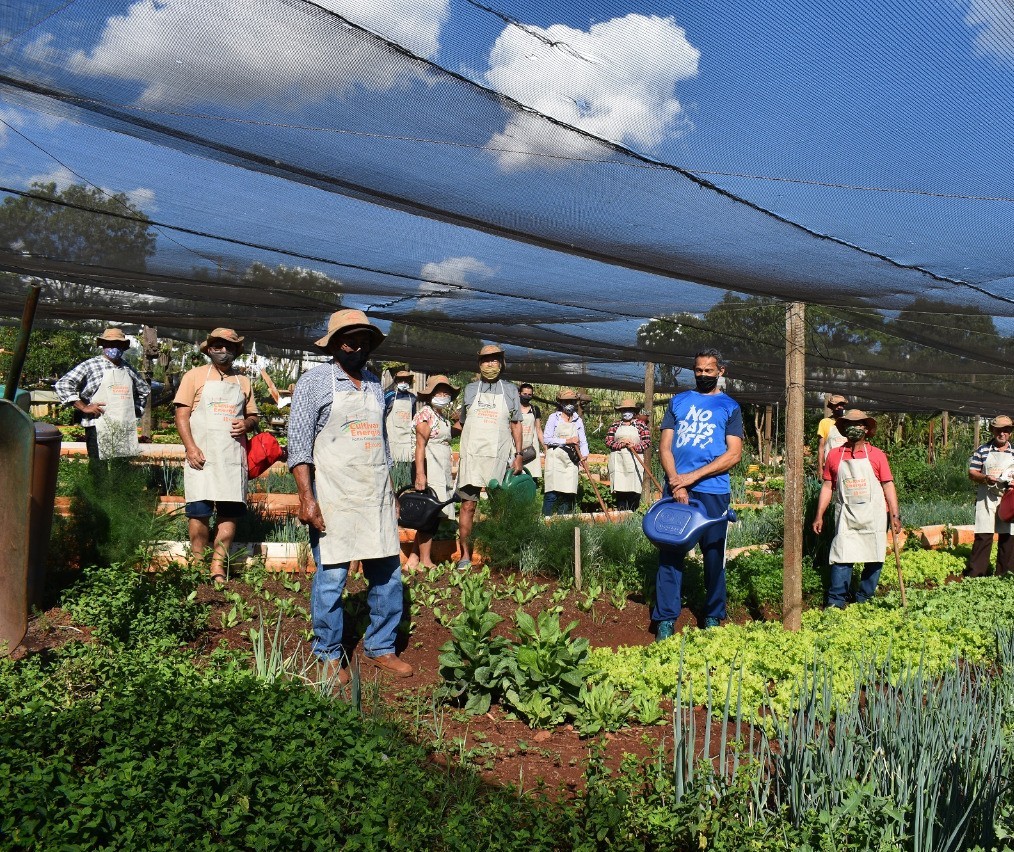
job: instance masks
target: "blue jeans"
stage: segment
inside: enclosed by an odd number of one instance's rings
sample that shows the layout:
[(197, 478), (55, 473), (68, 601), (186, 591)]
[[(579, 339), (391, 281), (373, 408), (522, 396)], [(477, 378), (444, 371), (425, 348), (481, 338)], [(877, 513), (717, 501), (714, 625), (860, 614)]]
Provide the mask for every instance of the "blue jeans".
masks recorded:
[[(828, 599), (828, 607), (844, 608), (846, 604), (846, 596), (851, 582), (853, 571), (853, 565), (837, 563), (830, 566), (829, 576)], [(864, 603), (874, 596), (884, 562), (866, 562), (864, 566), (856, 593), (856, 603)]]
[[(403, 592), (399, 554), (388, 557), (362, 560), (363, 569), (368, 585), (367, 599), (371, 621), (362, 640), (365, 656), (374, 658), (394, 653), (397, 629), (403, 615)], [(318, 537), (311, 526), (310, 531), (312, 552), (317, 568), (312, 584), (311, 599), (311, 614), (314, 636), (313, 653), (322, 660), (341, 659), (345, 654), (342, 644), (344, 625), (344, 617), (342, 597), (349, 569), (349, 562), (327, 565), (321, 565)]]
[[(706, 531), (698, 543), (702, 551), (706, 594), (704, 618), (726, 619), (725, 540), (728, 522), (713, 525)], [(658, 570), (656, 576), (655, 603), (652, 613), (652, 619), (658, 622), (678, 619), (681, 611), (682, 580), (686, 551), (660, 548)], [(730, 504), (731, 494), (712, 494), (691, 490), (688, 496), (701, 502), (709, 517), (718, 517), (726, 511)]]
[(553, 491), (545, 491), (542, 509), (542, 515), (547, 516), (558, 514), (572, 514), (576, 495), (568, 493)]

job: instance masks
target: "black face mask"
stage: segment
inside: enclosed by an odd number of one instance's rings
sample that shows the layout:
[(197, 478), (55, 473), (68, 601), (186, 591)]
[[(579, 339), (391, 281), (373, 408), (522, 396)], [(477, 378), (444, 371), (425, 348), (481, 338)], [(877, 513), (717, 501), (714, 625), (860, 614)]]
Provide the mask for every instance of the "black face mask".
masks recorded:
[(520, 400), (523, 404), (527, 404), (526, 405), (530, 403), (533, 397), (531, 396), (522, 395), (520, 396)]
[(703, 393), (709, 393), (717, 387), (718, 380), (717, 376), (699, 375), (695, 376), (696, 388), (697, 391)]
[(354, 372), (359, 372), (365, 365), (369, 356), (367, 352), (361, 350), (350, 352), (340, 349), (335, 353), (335, 357), (338, 362), (347, 373)]

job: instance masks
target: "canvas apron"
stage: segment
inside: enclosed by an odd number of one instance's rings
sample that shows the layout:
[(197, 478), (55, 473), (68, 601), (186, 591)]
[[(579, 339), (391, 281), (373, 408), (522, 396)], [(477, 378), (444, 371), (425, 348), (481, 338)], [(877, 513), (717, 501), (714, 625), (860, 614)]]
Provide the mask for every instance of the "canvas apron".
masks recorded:
[[(434, 418), (430, 424), (430, 434), (426, 446), (426, 470), (427, 482), (441, 502), (451, 498), (454, 488), (452, 469), (451, 438), (451, 423), (434, 410)], [(456, 516), (453, 502), (442, 510), (445, 516), (452, 519)]]
[(110, 364), (105, 367), (101, 382), (90, 402), (94, 404), (104, 403), (103, 415), (91, 421), (95, 427), (99, 456), (102, 460), (123, 457), (133, 457), (139, 455), (140, 451), (137, 436), (137, 418), (135, 412), (133, 381), (127, 368)]
[(843, 445), (847, 442), (847, 438), (839, 431), (834, 423), (832, 423), (825, 441), (825, 459), (830, 451)]
[[(190, 427), (194, 441), (203, 453), (206, 459), (203, 469), (197, 471), (188, 464), (184, 465), (185, 501), (247, 502), (247, 458), (245, 437), (237, 438), (231, 434), (232, 420), (244, 416), (246, 399), (238, 376), (223, 377), (218, 381), (208, 381), (213, 368), (209, 366), (200, 400), (191, 412)], [(227, 378), (235, 378), (235, 383)]]
[[(568, 494), (574, 494), (578, 493), (579, 467), (572, 462), (566, 451), (559, 447), (555, 446), (547, 448), (545, 471), (545, 490)], [(574, 420), (566, 421), (561, 417), (556, 429), (556, 438), (563, 441), (571, 437), (577, 436), (576, 419), (576, 414)]]
[(412, 423), (413, 411), (413, 400), (411, 395), (407, 395), (402, 398), (395, 398), (386, 419), (387, 432), (393, 462), (412, 462), (414, 458), (415, 441)]
[(316, 497), (327, 530), (319, 536), (320, 562), (325, 565), (343, 564), (351, 561), (389, 557), (401, 553), (393, 491), (391, 487), (383, 438), (384, 408), (364, 383), (360, 391), (338, 391), (332, 364), (333, 397), (328, 420), (313, 442)]
[[(975, 533), (995, 533), (1010, 534), (1011, 524), (1000, 521), (996, 515), (997, 509), (1004, 492), (1002, 488), (982, 483), (978, 485), (975, 508)], [(983, 473), (988, 476), (998, 477), (1014, 463), (1014, 453), (990, 451), (984, 462)]]
[[(633, 451), (625, 448), (618, 451), (611, 452), (608, 461), (608, 467), (612, 492), (640, 493), (642, 489), (642, 476), (641, 467), (633, 456)], [(614, 438), (617, 442), (622, 441), (629, 441), (639, 445), (641, 438), (635, 424), (623, 422), (615, 431)]]
[(849, 460), (844, 459), (844, 448), (841, 448), (835, 495), (836, 517), (835, 535), (831, 545), (829, 560), (831, 564), (846, 564), (884, 561), (887, 543), (886, 526), (886, 514), (883, 489), (876, 477), (868, 456)]
[(536, 457), (530, 462), (525, 465), (525, 469), (535, 480), (542, 477), (542, 456), (537, 444), (536, 420), (534, 409), (526, 413), (522, 411), (522, 450), (532, 447), (536, 448)]
[(501, 381), (499, 381), (501, 393), (477, 393), (472, 405), (468, 409), (461, 439), (459, 462), (458, 487), (467, 486), (485, 488), (490, 480), (502, 481), (514, 452), (510, 424), (510, 417)]

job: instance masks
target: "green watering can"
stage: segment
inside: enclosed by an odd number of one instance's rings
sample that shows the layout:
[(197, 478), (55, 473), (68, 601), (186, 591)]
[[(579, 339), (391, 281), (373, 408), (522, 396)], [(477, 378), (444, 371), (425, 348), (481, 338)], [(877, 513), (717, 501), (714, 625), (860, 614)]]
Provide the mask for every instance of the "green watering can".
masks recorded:
[(525, 470), (518, 474), (514, 474), (511, 470), (507, 470), (502, 480), (491, 479), (487, 485), (487, 491), (492, 492), (498, 489), (502, 488), (520, 501), (531, 501), (537, 494), (537, 486), (533, 477)]

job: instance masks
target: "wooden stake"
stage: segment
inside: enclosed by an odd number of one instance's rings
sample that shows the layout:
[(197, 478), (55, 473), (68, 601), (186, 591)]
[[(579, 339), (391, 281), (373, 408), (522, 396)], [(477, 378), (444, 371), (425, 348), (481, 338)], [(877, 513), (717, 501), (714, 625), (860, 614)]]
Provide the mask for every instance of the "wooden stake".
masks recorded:
[(948, 445), (949, 412), (945, 410), (942, 413), (942, 449), (946, 452)]
[[(157, 329), (143, 324), (141, 328), (142, 358), (142, 367), (143, 375), (150, 387), (153, 377), (153, 368), (158, 355), (158, 348)], [(150, 438), (152, 434), (152, 396), (150, 393), (146, 400), (140, 424), (141, 435)]]
[(980, 446), (981, 440), (981, 417), (977, 414), (974, 419), (974, 446), (976, 449)]
[(764, 451), (762, 454), (762, 462), (770, 465), (772, 456), (772, 425), (773, 413), (771, 404), (766, 404), (764, 411)]
[(929, 464), (935, 464), (935, 441), (934, 432), (935, 420), (931, 418), (928, 425), (928, 443), (927, 460)]
[(802, 596), (803, 516), (804, 444), (805, 340), (805, 305), (796, 301), (788, 305), (786, 311), (786, 388), (785, 461), (783, 595), (783, 627), (788, 630), (798, 631), (801, 626)]
[(582, 589), (581, 542), (581, 528), (578, 524), (574, 529), (574, 576), (575, 588), (579, 593)]
[[(654, 362), (647, 362), (645, 366), (644, 383), (644, 400), (643, 405), (647, 418), (647, 424), (650, 435), (652, 430), (654, 411), (654, 386), (655, 366)], [(651, 502), (651, 497), (648, 480), (644, 479), (642, 483), (642, 499), (647, 502)], [(644, 465), (647, 470), (651, 470), (652, 447), (650, 442), (644, 454)]]

